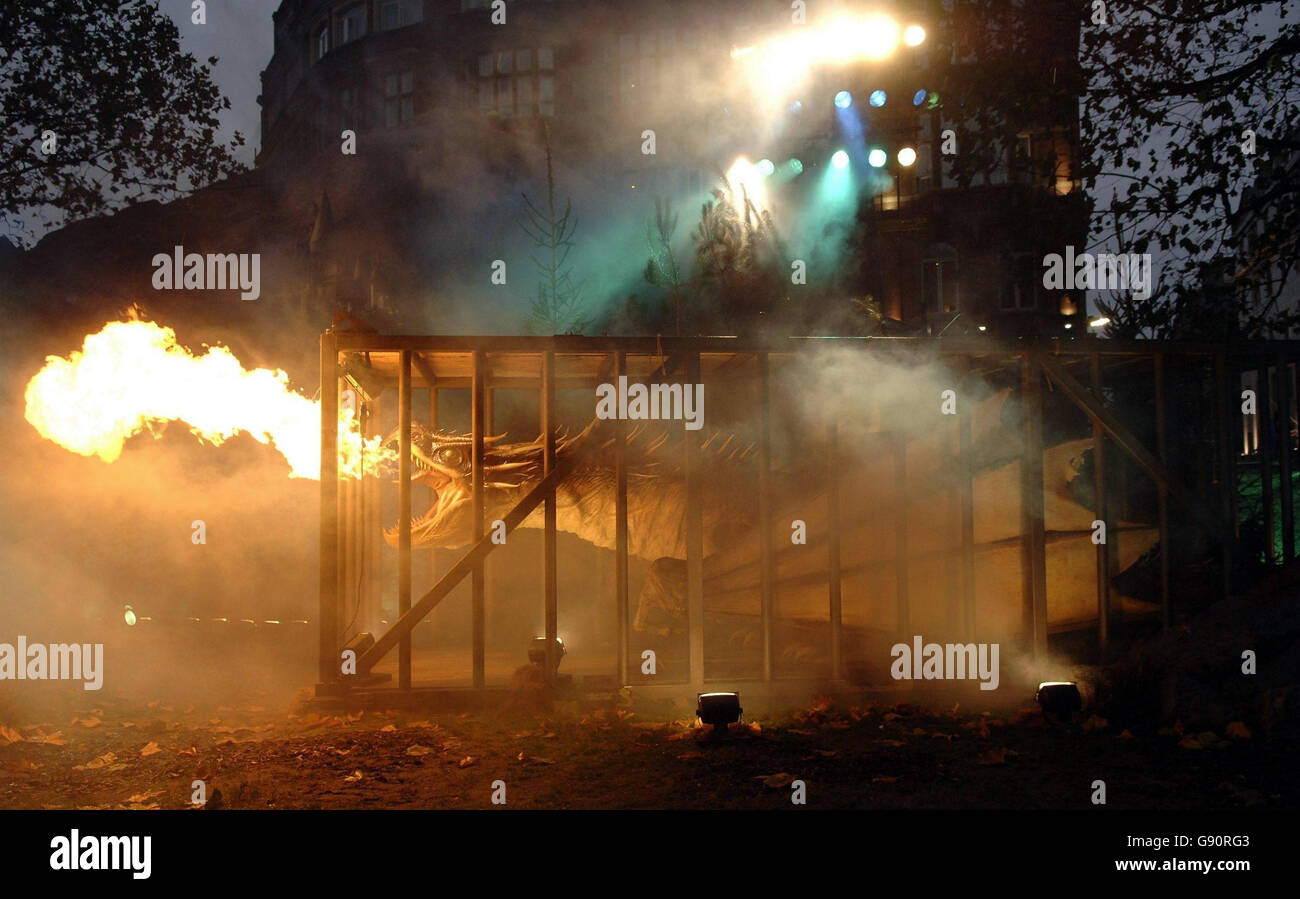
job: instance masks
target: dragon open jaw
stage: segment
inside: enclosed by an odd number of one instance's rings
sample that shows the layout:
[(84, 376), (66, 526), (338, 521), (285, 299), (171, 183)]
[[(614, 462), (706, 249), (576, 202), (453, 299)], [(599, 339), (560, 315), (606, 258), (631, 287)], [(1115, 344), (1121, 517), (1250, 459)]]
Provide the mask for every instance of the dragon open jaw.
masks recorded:
[[(418, 423), (411, 423), (411, 482), (431, 488), (434, 498), (430, 509), (411, 520), (411, 543), (413, 548), (428, 547), (457, 548), (470, 544), (472, 537), (470, 506), (472, 495), (472, 439), (470, 435), (431, 429)], [(519, 493), (541, 471), (541, 440), (523, 444), (500, 444), (501, 436), (489, 436), (484, 439), (484, 481), (486, 509), (489, 520), (496, 516), (497, 508), (508, 508)], [(400, 530), (395, 526), (384, 530), (386, 542), (396, 547)], [(384, 447), (399, 448), (399, 433), (395, 431), (384, 440)]]

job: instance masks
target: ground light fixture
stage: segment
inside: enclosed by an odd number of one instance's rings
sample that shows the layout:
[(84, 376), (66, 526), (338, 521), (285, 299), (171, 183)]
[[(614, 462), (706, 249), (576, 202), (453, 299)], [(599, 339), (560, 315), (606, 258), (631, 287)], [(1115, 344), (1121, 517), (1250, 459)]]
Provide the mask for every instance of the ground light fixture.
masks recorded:
[(697, 715), (701, 722), (712, 727), (712, 736), (721, 737), (725, 735), (730, 724), (737, 722), (743, 710), (740, 704), (740, 694), (736, 692), (710, 692), (697, 694)]
[(1104, 327), (1110, 324), (1111, 320), (1108, 316), (1102, 316), (1091, 320), (1089, 323), (1089, 327), (1096, 328)]
[(755, 167), (757, 171), (761, 176), (766, 177), (771, 176), (775, 170), (775, 164), (769, 159), (765, 158), (760, 160)]
[(887, 163), (887, 154), (882, 148), (873, 148), (868, 155), (868, 163), (874, 168), (881, 168)]
[[(547, 638), (543, 635), (534, 637), (529, 644), (528, 657), (530, 662), (536, 664), (545, 669), (546, 659)], [(554, 660), (554, 668), (549, 674), (554, 675), (558, 669), (561, 659), (566, 653), (563, 641), (558, 635), (555, 639)]]
[(848, 109), (852, 104), (852, 96), (850, 92), (846, 90), (841, 90), (835, 94), (834, 101), (835, 106), (840, 109)]
[(849, 163), (849, 158), (847, 152), (843, 150), (838, 150), (833, 155), (831, 159), (832, 165), (838, 169), (844, 169), (848, 167)]
[(910, 167), (916, 162), (917, 156), (915, 149), (908, 147), (904, 147), (898, 151), (897, 158), (900, 165), (904, 167)]
[(1040, 706), (1046, 719), (1050, 721), (1065, 722), (1082, 709), (1082, 699), (1076, 683), (1069, 681), (1047, 681), (1039, 684), (1036, 694), (1036, 700)]

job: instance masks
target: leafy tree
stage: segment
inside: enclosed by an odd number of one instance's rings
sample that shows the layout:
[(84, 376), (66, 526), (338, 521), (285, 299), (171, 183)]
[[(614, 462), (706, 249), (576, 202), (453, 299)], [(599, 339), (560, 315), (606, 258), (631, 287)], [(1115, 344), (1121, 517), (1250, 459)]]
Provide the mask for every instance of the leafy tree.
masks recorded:
[(657, 197), (655, 201), (655, 219), (647, 225), (647, 240), (650, 255), (644, 275), (647, 282), (668, 291), (672, 303), (676, 335), (680, 336), (682, 332), (682, 304), (691, 289), (691, 285), (682, 270), (672, 246), (672, 241), (678, 227), (678, 215), (673, 212), (670, 204)]
[(26, 222), (60, 212), (64, 223), (114, 210), (134, 201), (171, 198), (241, 170), (234, 153), (245, 140), (237, 132), (227, 145), (215, 142), (220, 113), (231, 106), (211, 79), (215, 56), (203, 64), (180, 50), (178, 29), (153, 3), (142, 0), (8, 0), (0, 5), (0, 208), (11, 216), (30, 242), (39, 230)]
[[(1150, 0), (1109, 5), (1104, 23), (1085, 10), (1082, 58), (1090, 83), (1083, 119), (1084, 143), (1095, 151), (1088, 174), (1093, 185), (1103, 178), (1117, 183), (1108, 205), (1094, 219), (1094, 234), (1110, 236), (1127, 252), (1159, 252), (1164, 263), (1162, 289), (1145, 301), (1126, 296), (1105, 297), (1101, 305), (1114, 322), (1112, 333), (1130, 336), (1266, 337), (1283, 333), (1300, 322), (1295, 311), (1279, 304), (1286, 284), (1296, 284), (1300, 157), (1300, 20), (1292, 3), (1230, 0)], [(1218, 314), (1224, 302), (1236, 315)]]
[(738, 197), (724, 177), (721, 185), (711, 191), (713, 199), (702, 204), (700, 221), (693, 235), (701, 291), (712, 298), (721, 321), (744, 328), (754, 327), (760, 317), (782, 313), (787, 296), (788, 267), (784, 265), (785, 251), (781, 245), (770, 212), (758, 210), (741, 186)]
[(541, 255), (532, 256), (539, 273), (538, 292), (531, 305), (531, 315), (534, 326), (541, 327), (553, 333), (580, 334), (588, 325), (583, 283), (575, 283), (568, 258), (574, 246), (573, 239), (577, 224), (572, 215), (571, 200), (567, 200), (563, 212), (557, 210), (550, 131), (548, 124), (545, 134), (546, 176), (547, 192), (545, 209), (540, 209), (525, 193), (526, 215), (520, 225), (537, 247)]

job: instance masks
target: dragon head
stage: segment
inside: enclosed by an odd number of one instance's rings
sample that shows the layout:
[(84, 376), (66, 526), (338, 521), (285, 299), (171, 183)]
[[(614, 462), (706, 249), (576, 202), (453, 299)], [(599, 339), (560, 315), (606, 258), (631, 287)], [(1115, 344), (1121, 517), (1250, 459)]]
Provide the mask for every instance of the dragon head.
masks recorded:
[[(472, 485), (472, 437), (468, 434), (432, 429), (418, 423), (411, 423), (412, 483), (427, 486), (433, 491), (433, 501), (428, 511), (412, 519), (412, 547), (460, 548), (472, 542), (471, 511)], [(486, 521), (502, 517), (541, 475), (543, 446), (540, 439), (529, 443), (502, 444), (502, 436), (486, 436), (483, 479)], [(395, 430), (384, 440), (384, 446), (399, 449), (399, 432)], [(384, 531), (389, 545), (397, 545), (399, 532), (395, 527)]]

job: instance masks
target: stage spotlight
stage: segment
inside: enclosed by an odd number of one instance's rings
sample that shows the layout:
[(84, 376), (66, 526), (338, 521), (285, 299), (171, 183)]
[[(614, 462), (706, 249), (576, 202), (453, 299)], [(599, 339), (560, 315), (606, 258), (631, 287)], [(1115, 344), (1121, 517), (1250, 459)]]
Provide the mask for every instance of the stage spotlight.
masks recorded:
[(846, 151), (840, 150), (834, 153), (831, 159), (832, 165), (838, 169), (844, 169), (848, 167), (849, 163), (849, 157)]
[(1096, 328), (1100, 328), (1109, 325), (1111, 321), (1109, 317), (1105, 316), (1102, 316), (1089, 321), (1089, 327)]
[(887, 93), (883, 90), (877, 89), (872, 92), (869, 97), (869, 102), (872, 107), (879, 108), (885, 106), (887, 99)]
[(873, 148), (868, 155), (868, 162), (874, 168), (881, 168), (887, 163), (887, 154), (882, 148)]
[(802, 101), (796, 100), (790, 104), (789, 108), (790, 114), (797, 114), (801, 113), (803, 109)]
[(920, 89), (914, 94), (913, 101), (913, 105), (918, 107), (925, 103), (929, 93), (924, 89)]
[(835, 95), (834, 100), (835, 106), (841, 109), (846, 109), (850, 107), (852, 103), (852, 96), (850, 92), (846, 90), (841, 90)]
[(910, 147), (904, 147), (898, 151), (897, 157), (898, 163), (904, 167), (911, 167), (916, 161), (917, 155), (915, 150)]
[(761, 176), (766, 177), (770, 176), (775, 172), (775, 167), (773, 163), (770, 159), (764, 158), (759, 161), (755, 167), (757, 171)]
[(1072, 329), (1072, 323), (1068, 322), (1067, 321), (1064, 325), (1065, 330), (1066, 329)]
[(739, 205), (742, 194), (760, 211), (767, 208), (767, 194), (758, 167), (742, 156), (737, 158), (725, 175)]
[(793, 174), (798, 175), (802, 173), (804, 169), (804, 166), (800, 159), (796, 158), (792, 158), (788, 163), (789, 167)]
[(738, 721), (743, 710), (740, 705), (740, 693), (724, 692), (697, 693), (697, 715), (702, 723), (713, 726), (713, 736), (721, 737), (726, 734), (729, 725)]
[(918, 46), (925, 41), (926, 34), (925, 29), (919, 25), (911, 25), (906, 28), (903, 33), (903, 42), (908, 46), (913, 47)]
[(1068, 721), (1076, 713), (1082, 710), (1082, 700), (1076, 682), (1044, 682), (1039, 684), (1035, 699), (1042, 709), (1045, 718), (1050, 721)]
[(131, 605), (125, 605), (124, 615), (124, 619), (127, 626), (134, 626), (137, 622), (137, 617)]
[(985, 325), (979, 325), (978, 327), (978, 331), (982, 332), (986, 332), (987, 330), (987, 326)]

